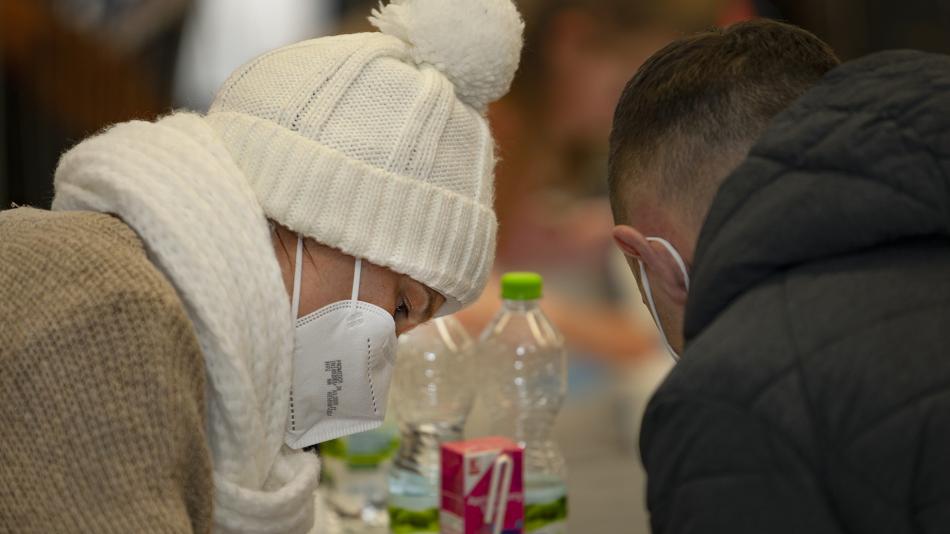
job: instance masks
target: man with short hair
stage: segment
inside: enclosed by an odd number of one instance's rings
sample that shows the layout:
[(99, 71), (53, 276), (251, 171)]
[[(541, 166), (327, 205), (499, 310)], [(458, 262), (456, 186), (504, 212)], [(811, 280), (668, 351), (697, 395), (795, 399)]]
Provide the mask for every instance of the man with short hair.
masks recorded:
[[(839, 63), (829, 46), (803, 29), (772, 21), (755, 21), (735, 25), (726, 30), (706, 32), (678, 40), (652, 56), (628, 84), (616, 110), (611, 140), (609, 186), (616, 227), (615, 242), (630, 256), (643, 259), (648, 270), (657, 270), (651, 281), (669, 290), (670, 300), (656, 299), (656, 312), (663, 320), (657, 323), (669, 339), (673, 354), (682, 352), (682, 313), (687, 290), (674, 256), (666, 252), (665, 241), (671, 244), (690, 265), (700, 228), (720, 183), (741, 161), (775, 115), (782, 111)], [(649, 242), (645, 236), (663, 236), (664, 241)]]
[(650, 401), (642, 424), (641, 452), (649, 476), (648, 501), (654, 533), (938, 533), (950, 526), (950, 373), (950, 137), (950, 57), (904, 51), (878, 54), (839, 68), (829, 48), (803, 29), (761, 20), (683, 39), (656, 53), (630, 82), (617, 108), (611, 144), (610, 187), (616, 222), (614, 240), (629, 258), (646, 300), (673, 354), (683, 357)]

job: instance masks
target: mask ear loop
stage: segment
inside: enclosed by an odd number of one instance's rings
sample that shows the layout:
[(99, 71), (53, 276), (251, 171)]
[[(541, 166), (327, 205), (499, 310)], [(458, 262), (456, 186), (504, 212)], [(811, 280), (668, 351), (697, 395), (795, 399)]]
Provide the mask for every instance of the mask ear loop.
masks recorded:
[[(652, 289), (646, 271), (644, 262), (638, 258), (642, 283), (652, 315), (662, 337), (664, 344), (676, 363), (680, 360), (680, 355), (673, 349), (665, 332), (656, 309), (652, 293)], [(648, 241), (660, 243), (668, 250), (680, 269), (684, 277), (684, 284), (687, 291), (689, 290), (690, 281), (689, 274), (684, 261), (675, 248), (667, 241), (661, 238), (653, 237), (647, 237)]]
[(684, 277), (685, 290), (689, 291), (690, 279), (687, 267), (681, 256), (672, 244), (662, 238), (654, 237), (647, 237), (647, 241), (657, 242), (664, 246), (669, 252), (680, 269)]
[(652, 289), (645, 269), (645, 265), (643, 261), (638, 259), (641, 277), (641, 282), (648, 301), (649, 307), (655, 323), (661, 335), (662, 340), (667, 350), (677, 363), (680, 359), (677, 353), (670, 344), (658, 315), (655, 305), (652, 293)]
[[(297, 242), (295, 262), (294, 285), (292, 303), (292, 311), (294, 320), (298, 318), (302, 273), (302, 265), (304, 242), (302, 236), (298, 235)], [(351, 301), (358, 301), (361, 280), (362, 262), (361, 258), (356, 258), (355, 263), (353, 284), (351, 292)]]
[(303, 237), (298, 234), (296, 251), (295, 264), (294, 284), (292, 302), (292, 315), (294, 322), (298, 318), (300, 298), (300, 287), (302, 275)]

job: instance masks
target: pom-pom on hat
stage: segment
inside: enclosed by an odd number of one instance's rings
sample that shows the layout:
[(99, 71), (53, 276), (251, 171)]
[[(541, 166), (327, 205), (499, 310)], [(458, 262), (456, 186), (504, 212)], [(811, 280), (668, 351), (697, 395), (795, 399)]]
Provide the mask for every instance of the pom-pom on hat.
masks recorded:
[(370, 20), (381, 32), (326, 37), (298, 43), (266, 53), (238, 69), (222, 86), (206, 118), (220, 136), (253, 187), (266, 216), (316, 241), (407, 275), (445, 295), (447, 302), (440, 315), (453, 312), (475, 300), (484, 288), (493, 263), (497, 222), (493, 211), (494, 145), (485, 115), (487, 105), (507, 93), (520, 59), (523, 23), (511, 0), (396, 0), (374, 11)]
[(524, 24), (511, 0), (393, 0), (390, 4), (374, 11), (370, 21), (384, 33), (398, 37), (410, 45), (410, 55), (417, 64), (429, 64), (441, 71), (455, 86), (458, 98), (479, 110), (483, 110), (491, 103), (505, 95), (510, 88), (520, 57)]

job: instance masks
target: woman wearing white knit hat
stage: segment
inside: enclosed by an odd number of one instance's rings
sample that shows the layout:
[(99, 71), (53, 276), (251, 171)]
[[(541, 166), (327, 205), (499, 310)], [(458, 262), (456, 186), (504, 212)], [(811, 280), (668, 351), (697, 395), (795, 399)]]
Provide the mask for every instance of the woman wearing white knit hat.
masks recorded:
[(511, 0), (395, 0), (370, 17), (381, 32), (316, 39), (275, 50), (238, 69), (222, 87), (208, 115), (174, 114), (154, 123), (134, 122), (118, 125), (68, 151), (57, 170), (53, 213), (21, 208), (0, 214), (0, 415), (5, 436), (0, 452), (0, 531), (137, 531), (307, 532), (314, 528), (318, 459), (299, 448), (377, 426), (384, 416), (396, 333), (471, 303), (482, 291), (493, 261), (496, 220), (492, 210), (494, 147), (485, 115), (487, 105), (507, 92), (519, 59), (523, 24)]

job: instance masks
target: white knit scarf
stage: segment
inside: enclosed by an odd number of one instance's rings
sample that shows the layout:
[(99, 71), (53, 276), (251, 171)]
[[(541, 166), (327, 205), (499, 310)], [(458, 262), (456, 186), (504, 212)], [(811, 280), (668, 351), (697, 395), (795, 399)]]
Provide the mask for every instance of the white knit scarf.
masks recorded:
[(287, 297), (265, 217), (247, 181), (213, 131), (199, 115), (175, 114), (155, 123), (135, 122), (121, 124), (76, 146), (63, 157), (56, 172), (53, 210), (86, 210), (116, 214), (143, 239), (151, 260), (172, 281), (183, 301), (196, 332), (205, 358), (207, 378), (207, 433), (214, 466), (214, 519), (216, 532), (281, 533), (307, 532), (314, 525), (314, 496), (319, 468), (316, 455), (292, 451), (282, 445), (288, 408), (294, 331)]

